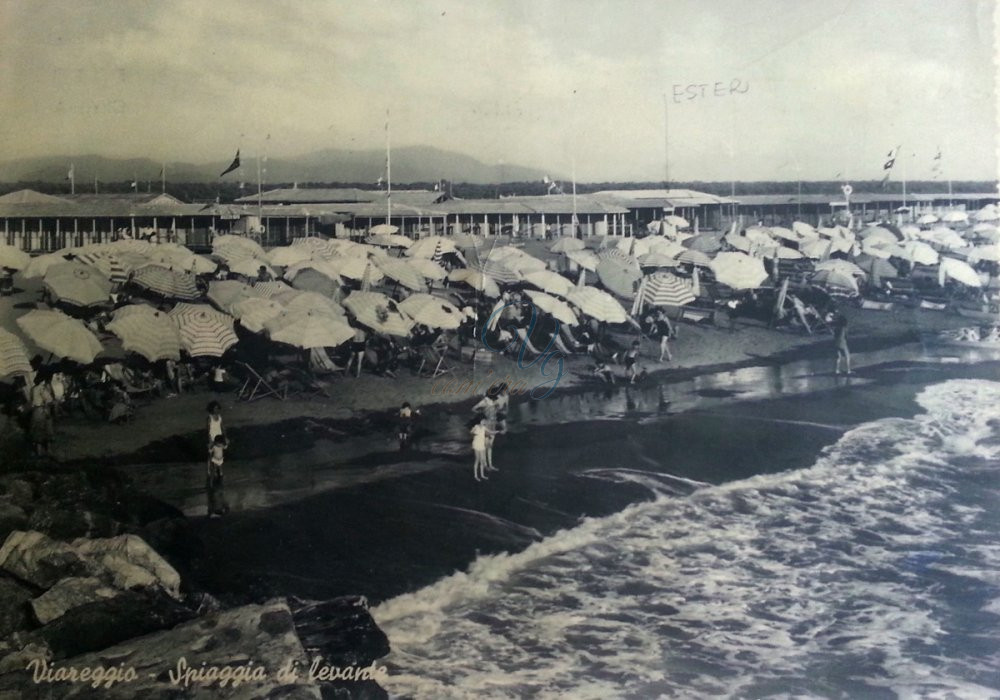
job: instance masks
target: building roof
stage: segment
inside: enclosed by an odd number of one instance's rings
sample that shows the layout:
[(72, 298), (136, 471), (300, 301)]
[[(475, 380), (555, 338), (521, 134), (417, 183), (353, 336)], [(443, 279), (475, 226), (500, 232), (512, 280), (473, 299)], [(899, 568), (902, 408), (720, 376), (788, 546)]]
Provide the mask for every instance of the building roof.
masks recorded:
[(630, 209), (647, 208), (667, 208), (694, 207), (706, 205), (732, 204), (732, 199), (708, 193), (686, 189), (672, 188), (666, 189), (607, 190), (595, 192), (592, 196), (605, 201), (611, 202)]
[[(387, 193), (382, 190), (365, 190), (358, 188), (281, 188), (263, 192), (260, 197), (260, 201), (265, 204), (303, 204), (326, 203), (360, 203), (385, 201)], [(442, 192), (427, 190), (394, 190), (391, 194), (394, 203), (421, 205), (431, 204), (443, 196)], [(256, 203), (259, 197), (255, 194), (236, 199), (237, 203)]]
[[(783, 194), (777, 195), (769, 194), (767, 195), (737, 195), (736, 200), (741, 206), (769, 206), (787, 204), (845, 205), (843, 195), (825, 194), (804, 194), (800, 197), (796, 194)], [(980, 201), (1000, 201), (1000, 195), (993, 193), (957, 193), (950, 195), (946, 193), (913, 194), (908, 193), (905, 200), (915, 202), (942, 202), (953, 201), (957, 202)], [(856, 193), (851, 195), (852, 204), (902, 203), (903, 197), (901, 193)]]
[(201, 215), (205, 205), (184, 203), (169, 194), (156, 193), (102, 194), (84, 194), (53, 196), (30, 190), (19, 190), (0, 197), (0, 217), (49, 218), (84, 218), (174, 216), (186, 216)]
[(627, 209), (601, 200), (591, 195), (576, 195), (575, 200), (572, 195), (554, 195), (504, 197), (499, 199), (474, 199), (470, 200), (456, 199), (443, 202), (435, 206), (442, 214), (524, 214), (571, 215), (574, 211), (582, 215), (595, 214), (599, 215), (627, 213)]

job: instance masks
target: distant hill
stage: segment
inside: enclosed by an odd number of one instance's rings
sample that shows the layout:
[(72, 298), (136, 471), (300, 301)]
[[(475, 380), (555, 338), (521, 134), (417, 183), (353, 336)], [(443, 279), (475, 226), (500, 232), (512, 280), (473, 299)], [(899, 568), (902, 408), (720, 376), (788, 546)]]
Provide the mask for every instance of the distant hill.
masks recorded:
[[(539, 181), (547, 174), (540, 170), (516, 165), (489, 165), (467, 155), (425, 146), (411, 146), (392, 149), (392, 182), (436, 181), (441, 179), (478, 184), (507, 181)], [(85, 187), (95, 179), (104, 182), (131, 181), (134, 176), (142, 182), (159, 180), (162, 163), (147, 158), (117, 159), (93, 155), (61, 155), (0, 162), (0, 182), (64, 182), (72, 162), (77, 185)], [(374, 184), (385, 169), (385, 152), (380, 150), (325, 149), (286, 159), (270, 158), (266, 164), (265, 182), (361, 182)], [(230, 159), (211, 163), (199, 164), (167, 162), (167, 180), (175, 182), (219, 182), (219, 173), (229, 165)], [(257, 168), (255, 155), (243, 153), (241, 170), (227, 175), (225, 181), (257, 182)]]

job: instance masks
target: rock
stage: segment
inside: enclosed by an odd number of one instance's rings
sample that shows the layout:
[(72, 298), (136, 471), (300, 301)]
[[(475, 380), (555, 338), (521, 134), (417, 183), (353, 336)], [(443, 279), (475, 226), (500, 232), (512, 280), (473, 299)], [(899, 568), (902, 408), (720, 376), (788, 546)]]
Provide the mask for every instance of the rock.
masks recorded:
[(5, 539), (12, 531), (25, 529), (28, 523), (28, 517), (23, 508), (15, 503), (11, 500), (0, 501), (0, 539)]
[(0, 494), (8, 498), (10, 502), (23, 508), (30, 505), (34, 500), (34, 487), (30, 481), (11, 475), (0, 477)]
[(89, 576), (95, 573), (94, 566), (69, 545), (51, 539), (42, 533), (35, 531), (14, 531), (7, 538), (0, 550), (0, 568), (18, 578), (44, 589), (48, 589), (62, 578), (73, 576)]
[(80, 539), (73, 542), (74, 547), (81, 553), (99, 560), (111, 572), (116, 586), (126, 589), (158, 585), (176, 599), (180, 599), (180, 577), (176, 570), (168, 563), (140, 537), (130, 534), (104, 539)]
[(35, 595), (31, 589), (7, 577), (0, 577), (0, 638), (4, 638), (16, 631), (28, 629), (31, 625), (29, 602)]
[(106, 585), (100, 579), (93, 577), (72, 577), (61, 580), (45, 593), (31, 601), (31, 606), (38, 621), (44, 625), (60, 617), (68, 611), (79, 606), (101, 599), (112, 598), (120, 592)]
[(289, 604), (297, 631), (304, 647), (314, 656), (322, 656), (328, 664), (341, 666), (365, 666), (389, 653), (390, 649), (388, 638), (377, 625), (369, 612), (365, 598), (345, 596), (326, 601), (314, 602), (290, 598)]
[(60, 617), (31, 633), (30, 641), (44, 641), (52, 650), (54, 657), (58, 659), (102, 649), (129, 639), (171, 628), (192, 619), (196, 614), (157, 588), (138, 591), (122, 591), (112, 598), (101, 599), (70, 609)]
[(69, 539), (83, 537), (109, 537), (118, 534), (122, 528), (120, 524), (103, 514), (84, 509), (62, 505), (42, 504), (33, 511), (29, 523), (30, 528), (44, 533), (56, 539)]
[(44, 644), (35, 642), (27, 644), (20, 648), (3, 656), (0, 660), (0, 675), (6, 674), (19, 671), (23, 671), (32, 659), (43, 659), (48, 662), (52, 656), (51, 651)]
[[(321, 700), (320, 688), (308, 676), (309, 660), (295, 633), (290, 611), (282, 599), (259, 605), (249, 605), (210, 615), (140, 639), (133, 639), (99, 651), (64, 660), (53, 666), (81, 668), (98, 666), (132, 668), (136, 677), (133, 681), (100, 688), (99, 694), (83, 683), (53, 685), (61, 698), (96, 697), (127, 700), (134, 698), (272, 698)], [(185, 668), (205, 673), (210, 667), (241, 669), (249, 676), (254, 668), (262, 667), (264, 678), (250, 678), (233, 687), (231, 683), (222, 688), (217, 680), (203, 685), (191, 679), (185, 684), (183, 673)], [(293, 679), (279, 676), (279, 669), (294, 663), (300, 671)], [(180, 669), (179, 683), (172, 684), (169, 673), (177, 675)], [(30, 685), (30, 675), (21, 673), (25, 683)]]

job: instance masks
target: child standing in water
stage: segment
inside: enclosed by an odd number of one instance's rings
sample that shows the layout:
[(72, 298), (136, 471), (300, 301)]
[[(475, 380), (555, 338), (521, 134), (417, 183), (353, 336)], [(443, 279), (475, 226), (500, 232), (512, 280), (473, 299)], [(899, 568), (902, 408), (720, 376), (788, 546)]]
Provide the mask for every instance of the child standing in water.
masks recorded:
[(207, 476), (206, 485), (208, 497), (208, 514), (210, 518), (217, 518), (229, 512), (229, 508), (226, 502), (223, 487), (223, 468), (225, 450), (228, 444), (224, 436), (220, 434), (215, 437), (209, 449), (207, 469)]
[(472, 447), (474, 454), (474, 476), (477, 481), (489, 479), (485, 473), (487, 466), (487, 440), (490, 435), (495, 433), (486, 427), (487, 419), (482, 416), (471, 429), (470, 432), (472, 436)]

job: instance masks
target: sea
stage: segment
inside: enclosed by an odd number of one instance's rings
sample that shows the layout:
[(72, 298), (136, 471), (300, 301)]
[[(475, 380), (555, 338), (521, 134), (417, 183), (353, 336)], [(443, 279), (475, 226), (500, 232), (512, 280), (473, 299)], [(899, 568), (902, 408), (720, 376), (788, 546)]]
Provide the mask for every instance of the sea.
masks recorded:
[[(588, 468), (585, 478), (640, 485), (648, 497), (607, 516), (586, 518), (516, 552), (481, 555), (466, 569), (378, 604), (371, 612), (393, 645), (384, 686), (396, 698), (816, 698), (1000, 698), (1000, 381), (943, 377), (914, 389), (912, 414), (856, 421), (800, 467), (709, 482), (635, 461)], [(794, 426), (789, 426), (786, 444), (771, 445), (778, 452), (795, 443)]]

